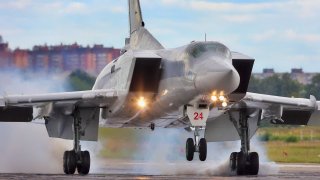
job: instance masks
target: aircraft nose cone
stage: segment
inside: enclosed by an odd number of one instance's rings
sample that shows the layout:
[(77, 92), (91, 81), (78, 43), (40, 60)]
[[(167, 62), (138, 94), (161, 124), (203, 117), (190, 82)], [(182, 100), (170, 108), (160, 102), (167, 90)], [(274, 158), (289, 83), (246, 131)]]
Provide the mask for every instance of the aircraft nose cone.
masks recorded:
[(195, 82), (195, 86), (198, 91), (203, 92), (222, 91), (226, 94), (228, 94), (232, 92), (236, 89), (238, 88), (240, 81), (240, 77), (238, 73), (234, 67), (230, 64), (226, 63), (224, 64), (216, 65), (216, 67), (204, 73), (200, 73), (196, 75)]

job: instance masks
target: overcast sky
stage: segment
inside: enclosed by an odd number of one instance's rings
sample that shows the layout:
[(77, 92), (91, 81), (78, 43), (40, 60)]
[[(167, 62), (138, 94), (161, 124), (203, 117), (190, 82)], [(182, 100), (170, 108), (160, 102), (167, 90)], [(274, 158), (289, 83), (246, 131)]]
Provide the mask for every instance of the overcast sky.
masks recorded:
[[(195, 40), (204, 40), (204, 34), (207, 33), (207, 39), (222, 42), (232, 50), (244, 53), (256, 59), (254, 71), (258, 72), (265, 68), (273, 68), (277, 71), (288, 71), (292, 68), (302, 68), (306, 71), (313, 72), (320, 72), (320, 0), (283, 0), (279, 1), (245, 0), (219, 1), (207, 0), (142, 0), (141, 4), (146, 28), (166, 47), (171, 48), (183, 45)], [(9, 42), (11, 48), (30, 48), (34, 45), (44, 44), (53, 45), (62, 43), (69, 44), (76, 42), (82, 45), (102, 44), (121, 48), (124, 43), (124, 37), (128, 36), (127, 0), (18, 0), (12, 1), (0, 0), (0, 33), (5, 41)]]

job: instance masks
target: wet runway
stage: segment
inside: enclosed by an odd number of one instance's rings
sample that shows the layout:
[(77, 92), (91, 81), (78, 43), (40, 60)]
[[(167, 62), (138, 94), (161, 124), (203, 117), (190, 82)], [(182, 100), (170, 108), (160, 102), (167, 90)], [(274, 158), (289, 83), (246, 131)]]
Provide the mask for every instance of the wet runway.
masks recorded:
[(113, 161), (103, 168), (97, 168), (93, 167), (91, 174), (86, 176), (74, 175), (68, 176), (61, 174), (43, 174), (9, 173), (11, 174), (4, 173), (0, 174), (0, 179), (75, 179), (79, 180), (86, 179), (149, 179), (249, 179), (320, 179), (320, 164), (285, 164), (263, 163), (260, 168), (259, 176), (236, 176), (227, 171), (227, 166), (223, 164), (218, 166), (212, 166), (208, 163), (192, 163), (184, 162), (166, 163), (164, 164), (159, 162), (157, 163), (133, 162)]

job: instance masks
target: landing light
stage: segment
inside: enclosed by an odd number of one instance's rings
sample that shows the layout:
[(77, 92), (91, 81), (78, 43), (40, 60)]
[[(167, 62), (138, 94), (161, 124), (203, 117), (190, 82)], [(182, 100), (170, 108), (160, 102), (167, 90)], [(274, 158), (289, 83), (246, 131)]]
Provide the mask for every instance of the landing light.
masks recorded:
[(219, 98), (220, 101), (224, 101), (225, 99), (226, 98), (222, 95), (220, 95)]
[(227, 102), (222, 102), (222, 107), (227, 107)]
[(215, 102), (218, 100), (217, 96), (213, 95), (212, 94), (211, 99), (214, 103)]
[(144, 97), (140, 97), (138, 100), (137, 105), (142, 109), (146, 107), (146, 101)]

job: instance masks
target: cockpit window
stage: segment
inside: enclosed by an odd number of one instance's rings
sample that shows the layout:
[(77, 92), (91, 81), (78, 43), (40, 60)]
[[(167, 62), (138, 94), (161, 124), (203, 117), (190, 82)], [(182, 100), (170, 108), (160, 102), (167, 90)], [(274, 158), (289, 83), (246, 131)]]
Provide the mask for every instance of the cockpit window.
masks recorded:
[(203, 55), (204, 54), (209, 53), (213, 53), (221, 55), (227, 58), (231, 57), (230, 56), (230, 52), (227, 47), (226, 47), (222, 44), (215, 42), (197, 42), (199, 43), (194, 43), (189, 46), (188, 48), (188, 52), (192, 57), (197, 58)]

